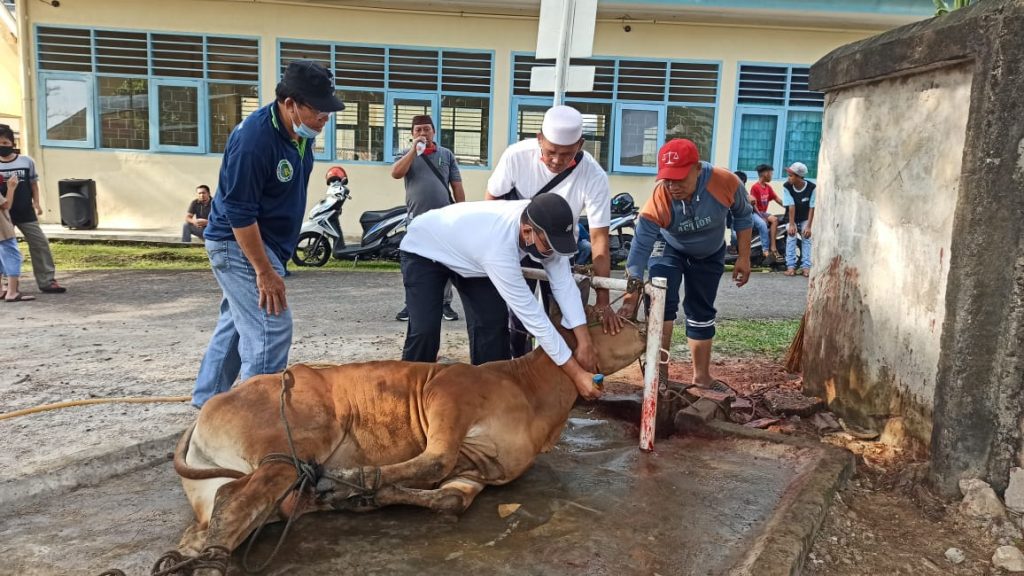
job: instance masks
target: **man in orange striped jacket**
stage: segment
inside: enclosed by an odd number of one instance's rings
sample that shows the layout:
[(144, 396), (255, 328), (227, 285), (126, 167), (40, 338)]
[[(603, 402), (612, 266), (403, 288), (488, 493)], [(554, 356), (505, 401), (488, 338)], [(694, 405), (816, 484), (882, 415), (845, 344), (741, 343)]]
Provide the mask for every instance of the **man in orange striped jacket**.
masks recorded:
[[(666, 143), (659, 152), (656, 188), (642, 210), (626, 264), (628, 276), (643, 279), (645, 270), (652, 277), (666, 277), (668, 284), (664, 321), (663, 347), (668, 348), (678, 310), (681, 284), (684, 291), (683, 305), (687, 336), (693, 362), (693, 383), (704, 386), (722, 385), (710, 375), (710, 360), (715, 328), (716, 311), (714, 304), (721, 277), (724, 271), (726, 216), (731, 212), (738, 239), (738, 257), (732, 274), (737, 286), (743, 286), (749, 280), (752, 210), (745, 187), (732, 172), (700, 161), (697, 147), (691, 140), (675, 139)], [(619, 314), (630, 317), (638, 304), (638, 295), (627, 294)]]

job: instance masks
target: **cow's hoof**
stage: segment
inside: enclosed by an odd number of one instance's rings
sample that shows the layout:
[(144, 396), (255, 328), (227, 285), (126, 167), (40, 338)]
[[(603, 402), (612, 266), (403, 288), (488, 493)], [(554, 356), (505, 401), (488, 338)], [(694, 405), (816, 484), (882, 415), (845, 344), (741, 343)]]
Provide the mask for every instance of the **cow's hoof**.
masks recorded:
[(442, 494), (432, 503), (431, 508), (443, 516), (452, 516), (456, 522), (458, 519), (458, 515), (464, 511), (465, 507), (465, 503), (461, 494)]
[(458, 523), (460, 518), (458, 514), (451, 512), (442, 511), (438, 511), (438, 517), (442, 523), (453, 525)]

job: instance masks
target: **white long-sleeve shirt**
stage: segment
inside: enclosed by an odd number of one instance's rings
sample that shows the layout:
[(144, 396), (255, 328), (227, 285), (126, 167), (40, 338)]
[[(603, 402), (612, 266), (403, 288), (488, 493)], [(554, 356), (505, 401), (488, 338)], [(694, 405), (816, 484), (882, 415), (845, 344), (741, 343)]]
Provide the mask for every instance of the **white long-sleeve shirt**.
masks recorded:
[[(488, 277), (509, 307), (557, 365), (562, 365), (570, 359), (572, 352), (557, 331), (524, 279), (520, 263), (525, 254), (519, 247), (520, 218), (529, 201), (513, 201), (464, 202), (433, 210), (419, 216), (410, 224), (400, 249), (434, 261), (467, 278)], [(557, 255), (544, 260), (543, 266), (548, 275), (553, 296), (561, 311), (563, 326), (570, 329), (587, 323), (580, 292), (573, 278), (568, 258)]]
[[(521, 199), (530, 199), (549, 182), (557, 176), (542, 163), (539, 142), (534, 138), (510, 145), (503, 153), (488, 180), (487, 191), (491, 196), (502, 197), (515, 187)], [(564, 198), (578, 219), (580, 214), (586, 212), (590, 229), (602, 228), (610, 226), (610, 187), (607, 174), (597, 161), (588, 153), (584, 153), (582, 161), (568, 177), (549, 191)]]

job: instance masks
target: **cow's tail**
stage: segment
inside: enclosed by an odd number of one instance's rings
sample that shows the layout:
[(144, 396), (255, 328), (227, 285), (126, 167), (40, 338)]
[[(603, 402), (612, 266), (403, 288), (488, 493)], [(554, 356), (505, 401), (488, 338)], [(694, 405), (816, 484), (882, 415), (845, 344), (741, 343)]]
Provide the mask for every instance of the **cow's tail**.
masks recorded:
[(246, 475), (245, 473), (235, 470), (223, 468), (193, 468), (186, 463), (186, 456), (196, 424), (194, 422), (183, 434), (179, 440), (175, 449), (173, 462), (175, 471), (183, 478), (193, 480), (198, 480), (216, 478), (240, 478)]

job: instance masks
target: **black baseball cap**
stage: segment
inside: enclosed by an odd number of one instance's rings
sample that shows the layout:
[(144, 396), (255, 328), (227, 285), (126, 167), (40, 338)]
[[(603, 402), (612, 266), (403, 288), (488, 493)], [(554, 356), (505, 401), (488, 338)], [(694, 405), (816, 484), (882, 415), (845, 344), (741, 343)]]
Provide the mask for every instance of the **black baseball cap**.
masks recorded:
[(334, 112), (344, 110), (345, 104), (336, 96), (333, 76), (330, 71), (320, 64), (311, 60), (297, 60), (289, 63), (282, 78), (281, 83), (288, 93), (298, 97), (300, 101), (312, 107), (321, 112)]
[(552, 193), (543, 193), (534, 197), (527, 206), (525, 211), (530, 224), (544, 233), (549, 244), (555, 253), (564, 256), (571, 256), (577, 252), (577, 244), (574, 233), (576, 218), (566, 200), (560, 196)]

